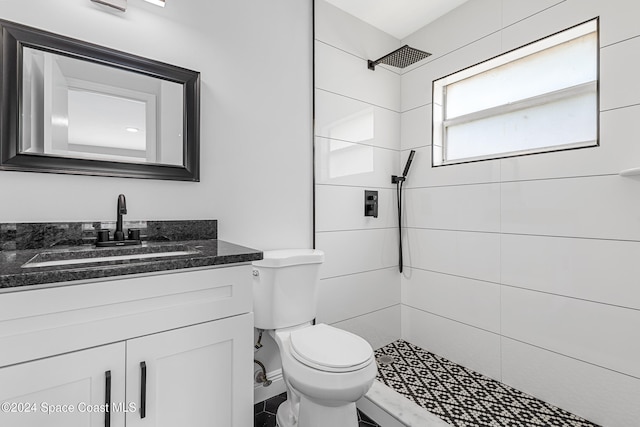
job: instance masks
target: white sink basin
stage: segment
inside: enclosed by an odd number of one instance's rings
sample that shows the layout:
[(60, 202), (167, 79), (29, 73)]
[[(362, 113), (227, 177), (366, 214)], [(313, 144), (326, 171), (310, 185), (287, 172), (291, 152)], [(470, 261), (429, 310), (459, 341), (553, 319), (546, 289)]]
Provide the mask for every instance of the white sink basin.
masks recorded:
[(193, 255), (201, 252), (195, 248), (184, 245), (168, 245), (165, 247), (161, 246), (96, 249), (73, 251), (55, 251), (39, 253), (23, 265), (22, 268), (31, 268), (61, 266), (103, 263), (109, 263), (113, 264), (126, 263), (135, 260), (174, 257), (178, 256)]

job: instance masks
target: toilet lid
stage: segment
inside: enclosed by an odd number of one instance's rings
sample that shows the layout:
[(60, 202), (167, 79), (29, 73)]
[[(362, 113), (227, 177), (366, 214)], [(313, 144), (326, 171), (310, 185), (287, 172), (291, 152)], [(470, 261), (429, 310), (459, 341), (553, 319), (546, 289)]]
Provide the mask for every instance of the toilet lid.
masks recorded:
[(316, 369), (332, 372), (346, 372), (358, 370), (368, 365), (373, 359), (373, 350), (368, 342), (355, 334), (323, 324), (319, 324), (292, 332), (290, 336), (290, 346), (292, 355), (300, 362)]

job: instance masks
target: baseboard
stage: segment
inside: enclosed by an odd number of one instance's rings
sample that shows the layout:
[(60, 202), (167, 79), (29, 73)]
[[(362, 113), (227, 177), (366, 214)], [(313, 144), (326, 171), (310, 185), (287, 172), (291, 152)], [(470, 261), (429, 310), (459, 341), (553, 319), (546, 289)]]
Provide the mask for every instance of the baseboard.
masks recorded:
[(256, 383), (254, 385), (254, 404), (258, 403), (280, 394), (286, 391), (286, 389), (281, 369), (278, 369), (267, 373), (267, 378), (271, 381), (271, 385), (266, 387), (262, 384)]

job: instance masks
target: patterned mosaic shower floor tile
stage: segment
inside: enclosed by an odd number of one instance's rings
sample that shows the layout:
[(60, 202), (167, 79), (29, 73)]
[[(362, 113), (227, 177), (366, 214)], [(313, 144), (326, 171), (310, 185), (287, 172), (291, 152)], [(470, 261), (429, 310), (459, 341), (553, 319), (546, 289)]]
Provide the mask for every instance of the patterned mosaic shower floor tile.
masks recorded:
[[(564, 410), (551, 405), (504, 384), (489, 378), (402, 340), (398, 340), (376, 351), (379, 369), (378, 380), (416, 403), (455, 427), (599, 427), (594, 424)], [(390, 355), (393, 361), (385, 365)]]

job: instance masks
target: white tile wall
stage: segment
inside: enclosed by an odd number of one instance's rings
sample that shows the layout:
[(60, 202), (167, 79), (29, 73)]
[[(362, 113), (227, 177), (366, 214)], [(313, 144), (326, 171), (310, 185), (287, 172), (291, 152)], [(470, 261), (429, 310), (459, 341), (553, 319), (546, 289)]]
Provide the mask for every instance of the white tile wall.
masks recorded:
[[(319, 295), (319, 309), (317, 317), (317, 322), (334, 323), (353, 318), (392, 306), (400, 304), (400, 295), (397, 284), (398, 280), (398, 270), (395, 266), (390, 268), (325, 279), (321, 280)], [(336, 298), (337, 294), (341, 297)]]
[(367, 340), (374, 349), (382, 347), (400, 338), (401, 323), (400, 319), (401, 311), (400, 304), (394, 306), (373, 312), (343, 321), (334, 323), (332, 325), (356, 334)]
[[(600, 17), (600, 40), (601, 46), (607, 46), (638, 35), (637, 21), (632, 18), (640, 13), (640, 6), (637, 2), (625, 0), (614, 0), (605, 4), (598, 0), (581, 0), (549, 1), (532, 3), (524, 0), (514, 1), (505, 2), (505, 23), (504, 36), (503, 49), (507, 51), (596, 17)], [(519, 14), (517, 9), (529, 14), (532, 8), (538, 6), (541, 12), (531, 15), (526, 19), (518, 21), (515, 25), (510, 25), (511, 17)], [(545, 3), (558, 3), (545, 9)], [(522, 5), (528, 3), (527, 7)]]
[(402, 284), (402, 303), (407, 306), (496, 333), (500, 333), (500, 288), (498, 284), (413, 268), (404, 269)]
[(402, 305), (402, 338), (425, 349), (497, 380), (501, 380), (500, 363), (500, 336), (496, 334), (404, 305)]
[[(395, 187), (391, 182), (391, 174), (399, 174), (400, 150), (400, 76), (398, 71), (379, 67), (374, 71), (368, 70), (366, 59), (375, 59), (398, 48), (401, 42), (321, 0), (316, 0), (315, 111), (315, 245), (326, 253), (319, 296), (318, 320), (330, 323), (363, 336), (376, 348), (400, 338), (400, 276), (397, 270), (398, 254), (397, 217)], [(364, 193), (366, 189), (379, 191), (378, 218), (364, 217)]]
[(511, 25), (532, 15), (539, 13), (545, 9), (567, 0), (539, 0), (535, 2), (532, 2), (528, 0), (511, 0), (507, 2), (503, 2), (502, 9), (502, 23), (504, 27)]
[(526, 290), (508, 287), (502, 287), (502, 335), (622, 373), (640, 378), (640, 340), (629, 338), (637, 335), (640, 328), (640, 311)]
[(431, 145), (432, 141), (431, 125), (432, 111), (431, 103), (403, 112), (401, 116), (401, 149), (406, 150)]
[[(316, 232), (356, 230), (379, 228), (392, 228), (397, 227), (397, 201), (394, 189), (366, 188), (346, 186), (316, 185)], [(377, 218), (364, 216), (364, 194), (366, 189), (378, 191), (378, 197), (379, 205)]]
[(346, 185), (351, 186), (387, 188), (395, 187), (391, 182), (391, 174), (398, 174), (399, 153), (395, 150), (380, 148), (365, 144), (357, 144), (317, 137), (315, 147), (315, 168), (316, 184)]
[(559, 295), (567, 296), (631, 308), (640, 309), (640, 287), (637, 282), (640, 277), (640, 242), (590, 239), (581, 239), (503, 234), (501, 238), (501, 280), (503, 284)]
[[(622, 0), (605, 3), (595, 0), (513, 0), (498, 2), (470, 2), (405, 39), (415, 45), (433, 44), (433, 58), (406, 70), (402, 77), (401, 164), (411, 148), (417, 151), (406, 187), (407, 230), (405, 260), (407, 265), (402, 281), (402, 336), (409, 341), (498, 379), (536, 396), (606, 426), (635, 426), (640, 418), (640, 340), (635, 339), (640, 329), (640, 266), (640, 177), (619, 178), (618, 171), (640, 166), (640, 87), (637, 83), (640, 65), (636, 52), (640, 50), (639, 3)], [(429, 117), (432, 80), (600, 15), (600, 147), (432, 168)], [(470, 10), (487, 19), (471, 23)]]
[(496, 183), (485, 184), (407, 189), (406, 194), (407, 200), (406, 207), (407, 227), (476, 231), (500, 232), (500, 184)]
[(315, 80), (316, 88), (343, 95), (378, 106), (396, 111), (400, 111), (400, 94), (398, 88), (400, 76), (381, 67), (372, 72), (367, 67), (367, 61), (344, 51), (335, 48), (320, 41), (315, 41), (315, 59), (316, 67)]
[[(636, 25), (640, 4), (626, 0), (613, 0), (605, 4), (597, 0), (473, 0), (401, 41), (434, 55), (396, 75), (396, 70), (367, 71), (364, 59), (377, 53), (384, 54), (395, 42), (325, 4), (315, 11), (330, 22), (317, 22), (316, 65), (316, 136), (316, 246), (328, 252), (323, 274), (319, 317), (366, 337), (376, 348), (400, 336), (416, 344), (608, 427), (634, 426), (640, 416), (637, 402), (640, 397), (640, 341), (632, 339), (640, 328), (640, 287), (636, 286), (640, 251), (640, 178), (620, 178), (618, 171), (640, 166), (640, 86), (634, 83), (639, 72), (640, 28)], [(601, 20), (600, 147), (431, 168), (431, 86), (433, 80), (596, 16)], [(374, 112), (373, 136), (354, 146), (359, 173), (329, 177), (328, 172), (331, 125), (364, 110)], [(400, 281), (396, 268), (395, 192), (388, 176), (400, 173), (410, 149), (417, 150), (405, 187), (405, 270)], [(383, 201), (380, 217), (377, 221), (360, 216), (364, 188), (379, 187)]]
[(637, 214), (640, 210), (640, 180), (612, 175), (562, 179), (510, 182), (502, 183), (501, 192), (501, 210), (502, 232), (513, 233), (629, 240), (640, 240), (640, 219)]
[[(427, 58), (427, 62), (434, 61), (445, 55), (449, 55), (453, 52), (470, 43), (483, 38), (501, 29), (502, 0), (475, 0), (468, 1), (456, 9), (405, 38), (403, 42), (415, 47), (432, 53), (433, 57)], [(408, 67), (408, 71), (413, 70)], [(442, 77), (444, 74), (437, 77)]]
[(321, 90), (315, 90), (315, 99), (316, 121), (315, 126), (317, 136), (338, 139), (351, 142), (355, 142), (384, 148), (397, 150), (400, 136), (400, 113), (341, 95)]
[(407, 246), (405, 257), (405, 263), (416, 268), (498, 283), (500, 278), (500, 235), (496, 233), (471, 232), (412, 228), (408, 230), (406, 242)]
[[(638, 23), (636, 18), (640, 13), (640, 3), (635, 1), (621, 0), (613, 0), (607, 3), (606, 7), (603, 7), (602, 3), (596, 0), (589, 0), (594, 6), (594, 14), (599, 14), (601, 21), (601, 45), (605, 46), (638, 36)], [(575, 7), (579, 7), (580, 0), (571, 0), (571, 6)]]
[(640, 85), (628, 83), (635, 81), (640, 71), (640, 59), (635, 55), (629, 55), (629, 52), (637, 52), (640, 47), (640, 37), (636, 37), (603, 48), (601, 49), (600, 64), (600, 88), (601, 92), (600, 101), (600, 108), (603, 110), (625, 106), (634, 105), (640, 103)]
[[(368, 230), (336, 231), (316, 233), (316, 247), (325, 251), (325, 260), (321, 270), (321, 278), (341, 276), (356, 273), (382, 269), (397, 265), (398, 256), (397, 245), (397, 229), (370, 229)], [(395, 287), (399, 287), (399, 280)]]
[(502, 338), (502, 378), (503, 382), (537, 397), (551, 402), (571, 412), (579, 414), (600, 425), (608, 427), (634, 427), (640, 418), (640, 381), (628, 376), (546, 350), (506, 338)]
[(514, 24), (504, 28), (503, 33), (503, 51), (509, 51), (581, 23), (591, 19), (596, 18), (598, 14), (594, 7), (595, 0), (578, 1), (570, 0), (566, 0), (530, 16), (527, 19), (521, 20)]

